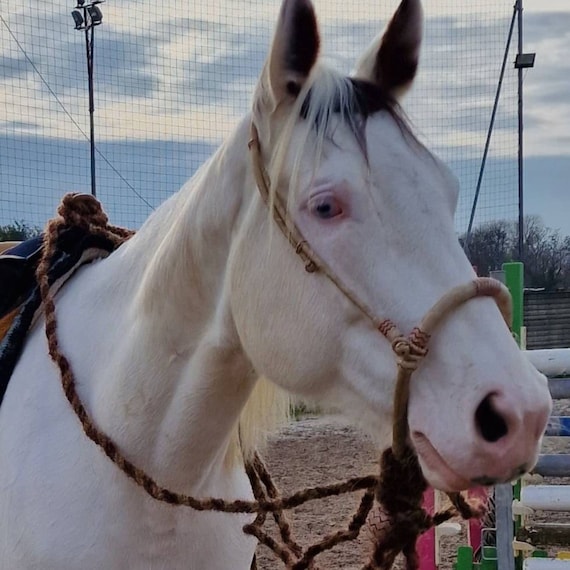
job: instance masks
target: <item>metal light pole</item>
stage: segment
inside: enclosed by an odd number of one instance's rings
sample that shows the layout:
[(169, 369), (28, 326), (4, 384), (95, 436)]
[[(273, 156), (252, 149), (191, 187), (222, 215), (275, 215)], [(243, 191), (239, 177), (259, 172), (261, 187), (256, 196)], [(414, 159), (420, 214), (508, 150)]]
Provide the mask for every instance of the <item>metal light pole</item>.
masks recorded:
[(518, 199), (519, 203), (518, 224), (518, 260), (524, 262), (524, 160), (523, 145), (524, 141), (523, 132), (524, 128), (523, 111), (523, 74), (525, 69), (534, 67), (536, 53), (523, 53), (523, 0), (517, 0), (515, 7), (518, 14), (518, 51), (515, 62), (515, 67), (518, 71)]
[(81, 31), (85, 31), (86, 52), (88, 76), (89, 104), (90, 126), (90, 147), (91, 169), (91, 194), (96, 197), (95, 145), (94, 118), (94, 100), (93, 77), (94, 28), (102, 23), (103, 15), (98, 5), (103, 3), (105, 0), (93, 0), (89, 2), (85, 2), (85, 0), (77, 0), (77, 4), (71, 13), (75, 23), (75, 29)]
[(518, 71), (518, 239), (517, 256), (519, 261), (523, 261), (524, 253), (524, 187), (523, 118), (523, 88), (524, 70), (534, 67), (536, 53), (523, 53), (523, 0), (515, 0), (511, 22), (498, 85), (482, 161), (478, 179), (472, 208), (464, 245), (464, 251), (469, 257), (469, 249), (474, 221), (477, 206), (492, 135), (501, 92), (502, 83), (505, 75), (507, 60), (509, 54), (515, 23), (518, 22), (518, 48), (514, 66)]

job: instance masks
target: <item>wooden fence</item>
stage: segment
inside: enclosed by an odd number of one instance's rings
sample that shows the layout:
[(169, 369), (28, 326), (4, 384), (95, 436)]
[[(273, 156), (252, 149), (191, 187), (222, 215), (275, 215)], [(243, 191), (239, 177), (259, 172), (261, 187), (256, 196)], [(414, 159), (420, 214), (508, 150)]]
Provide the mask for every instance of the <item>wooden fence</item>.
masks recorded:
[(570, 348), (570, 291), (557, 291), (553, 292), (539, 291), (524, 291), (524, 324), (527, 329), (527, 349), (532, 350), (539, 349)]

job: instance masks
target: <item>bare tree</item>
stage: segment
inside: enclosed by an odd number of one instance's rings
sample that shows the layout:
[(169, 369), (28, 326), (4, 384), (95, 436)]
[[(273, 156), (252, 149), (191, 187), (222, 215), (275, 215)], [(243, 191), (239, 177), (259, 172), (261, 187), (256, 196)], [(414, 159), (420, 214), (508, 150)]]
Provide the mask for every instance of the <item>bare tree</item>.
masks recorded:
[[(490, 271), (500, 269), (503, 263), (512, 259), (512, 239), (511, 224), (507, 222), (499, 220), (485, 224), (474, 229), (471, 236), (469, 244), (469, 258), (471, 262), (477, 269), (479, 276), (488, 276)], [(459, 239), (464, 245), (465, 236)]]
[[(526, 216), (525, 221), (524, 246), (525, 282), (526, 287), (544, 288), (550, 290), (570, 287), (570, 237), (562, 237), (559, 231), (548, 228), (538, 216)], [(502, 264), (517, 259), (517, 223), (500, 220), (477, 227), (472, 234), (469, 246), (469, 257), (473, 265), (477, 267), (479, 275), (486, 276), (490, 271), (501, 268)], [(465, 235), (459, 240), (464, 241)]]

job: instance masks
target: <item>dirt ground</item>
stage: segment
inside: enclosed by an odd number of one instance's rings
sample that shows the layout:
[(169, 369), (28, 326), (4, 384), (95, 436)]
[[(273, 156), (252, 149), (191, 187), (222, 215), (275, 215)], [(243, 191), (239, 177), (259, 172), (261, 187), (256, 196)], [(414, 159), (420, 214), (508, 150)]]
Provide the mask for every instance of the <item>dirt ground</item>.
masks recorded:
[[(377, 472), (377, 454), (370, 439), (338, 418), (331, 416), (305, 417), (292, 423), (272, 439), (264, 455), (272, 474), (283, 493), (289, 493), (308, 486), (328, 484), (348, 478)], [(295, 538), (304, 546), (326, 536), (346, 523), (355, 510), (360, 493), (308, 503), (294, 510), (289, 516), (293, 525)], [(361, 538), (356, 542), (340, 546), (318, 558), (320, 570), (359, 570), (370, 549), (369, 541)], [(441, 570), (452, 570), (457, 546), (467, 543), (464, 535), (447, 539), (442, 545), (442, 561)], [(570, 453), (570, 440), (566, 438), (548, 438), (543, 451), (550, 453)], [(258, 550), (258, 570), (276, 570), (283, 567), (261, 546)], [(535, 520), (543, 522), (568, 522), (568, 513), (538, 514)], [(555, 413), (570, 415), (570, 402), (557, 402)], [(553, 484), (570, 484), (570, 478), (563, 480), (544, 481)]]

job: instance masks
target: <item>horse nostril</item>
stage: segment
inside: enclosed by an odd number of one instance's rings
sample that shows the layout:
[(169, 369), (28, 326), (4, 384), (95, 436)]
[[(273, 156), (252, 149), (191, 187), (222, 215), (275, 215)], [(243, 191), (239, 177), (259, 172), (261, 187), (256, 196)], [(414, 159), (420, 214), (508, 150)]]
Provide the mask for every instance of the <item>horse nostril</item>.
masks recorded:
[(485, 441), (493, 444), (508, 434), (508, 427), (506, 422), (502, 415), (497, 411), (493, 405), (493, 400), (496, 395), (494, 393), (487, 396), (478, 407), (475, 414), (476, 425), (479, 432)]

